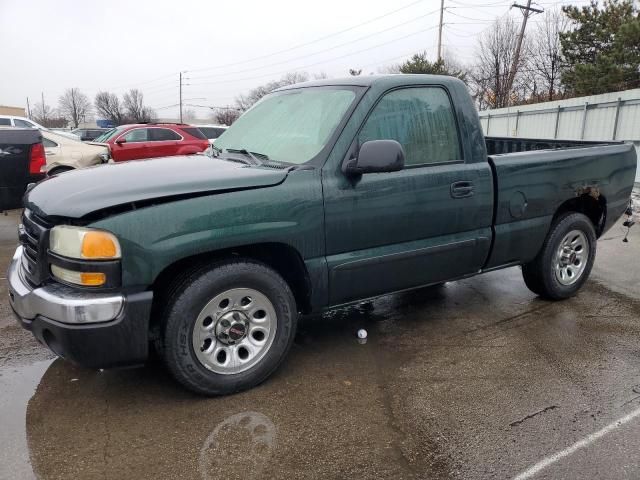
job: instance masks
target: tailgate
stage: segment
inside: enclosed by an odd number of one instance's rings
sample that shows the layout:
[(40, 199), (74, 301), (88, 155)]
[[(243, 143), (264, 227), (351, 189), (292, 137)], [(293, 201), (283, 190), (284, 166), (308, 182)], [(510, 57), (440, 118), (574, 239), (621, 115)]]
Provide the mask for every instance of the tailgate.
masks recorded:
[(0, 138), (0, 211), (13, 208), (19, 208), (22, 204), (22, 197), (25, 191), (27, 184), (31, 181), (29, 169), (31, 143), (34, 137), (32, 132), (27, 132), (29, 135), (23, 135), (24, 132), (16, 130), (9, 135), (3, 134)]

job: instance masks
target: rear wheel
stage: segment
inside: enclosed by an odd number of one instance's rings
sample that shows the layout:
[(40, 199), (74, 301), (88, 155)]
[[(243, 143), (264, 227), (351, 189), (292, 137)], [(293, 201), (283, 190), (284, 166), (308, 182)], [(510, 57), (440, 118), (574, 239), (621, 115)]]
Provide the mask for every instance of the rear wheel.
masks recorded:
[(594, 228), (589, 218), (580, 213), (569, 213), (559, 218), (551, 228), (541, 250), (533, 261), (522, 266), (522, 270), (525, 283), (530, 290), (543, 297), (555, 300), (565, 299), (574, 295), (582, 286), (587, 279), (592, 268), (596, 252), (596, 236)]
[(173, 376), (190, 390), (204, 395), (216, 395), (232, 393), (255, 386), (272, 374), (286, 356), (295, 335), (297, 312), (294, 297), (288, 285), (279, 274), (263, 264), (248, 260), (222, 262), (185, 275), (175, 286), (168, 299), (161, 335), (163, 358)]

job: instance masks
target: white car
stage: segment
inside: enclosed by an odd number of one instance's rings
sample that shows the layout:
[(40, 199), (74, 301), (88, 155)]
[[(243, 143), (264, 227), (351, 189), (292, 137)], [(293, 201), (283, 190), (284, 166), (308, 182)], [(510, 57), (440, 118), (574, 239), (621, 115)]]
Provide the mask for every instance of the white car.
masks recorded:
[[(32, 120), (24, 117), (7, 115), (0, 115), (0, 126), (23, 128), (35, 128), (43, 131), (51, 132), (52, 130), (48, 128), (43, 126)], [(80, 140), (80, 137), (72, 133), (68, 132), (57, 132), (64, 136), (74, 140)]]
[(110, 157), (110, 152), (108, 146), (87, 144), (78, 140), (71, 139), (56, 132), (42, 131), (43, 143), (45, 149), (46, 163), (46, 171), (47, 175), (54, 175), (75, 169), (98, 165), (102, 163), (106, 163)]
[(204, 124), (202, 125), (192, 125), (199, 129), (208, 139), (210, 144), (213, 145), (214, 141), (227, 129), (230, 127), (223, 125)]

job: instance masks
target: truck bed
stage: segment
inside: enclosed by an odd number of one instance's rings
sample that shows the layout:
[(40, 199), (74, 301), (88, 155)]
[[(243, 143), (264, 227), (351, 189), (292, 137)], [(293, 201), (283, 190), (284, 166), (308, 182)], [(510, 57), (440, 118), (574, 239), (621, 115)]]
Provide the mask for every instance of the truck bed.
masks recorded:
[[(491, 257), (487, 268), (517, 261), (528, 261), (532, 259), (542, 244), (552, 223), (554, 215), (565, 202), (587, 195), (604, 207), (605, 215), (596, 229), (598, 236), (610, 228), (627, 207), (633, 186), (636, 169), (636, 154), (633, 145), (621, 143), (606, 144), (602, 143), (583, 142), (487, 138), (487, 145), (494, 153), (489, 155), (489, 162), (494, 174), (494, 220), (495, 238)], [(495, 151), (510, 150), (516, 153), (495, 154)]]
[(486, 150), (489, 155), (493, 155), (538, 150), (552, 150), (584, 147), (598, 145), (607, 145), (622, 144), (622, 142), (611, 142), (595, 141), (573, 140), (547, 139), (513, 138), (515, 137), (485, 137)]

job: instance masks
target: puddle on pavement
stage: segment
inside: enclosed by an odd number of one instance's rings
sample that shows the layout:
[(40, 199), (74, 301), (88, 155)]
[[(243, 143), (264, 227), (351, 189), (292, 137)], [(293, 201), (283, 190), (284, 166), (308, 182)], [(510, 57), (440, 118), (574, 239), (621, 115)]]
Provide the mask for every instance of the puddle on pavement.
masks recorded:
[(34, 363), (26, 366), (0, 368), (0, 417), (2, 421), (2, 428), (0, 428), (0, 445), (2, 445), (0, 453), (0, 479), (23, 479), (36, 478), (33, 471), (27, 446), (26, 421), (26, 416), (28, 401), (32, 398), (43, 375), (53, 360), (47, 360)]
[(268, 461), (276, 444), (277, 430), (272, 421), (265, 415), (258, 412), (249, 411), (232, 415), (227, 418), (217, 425), (204, 442), (200, 450), (198, 461), (198, 469), (202, 480), (211, 480), (219, 478), (221, 472), (225, 472), (225, 479), (247, 479), (262, 478), (262, 472)]

